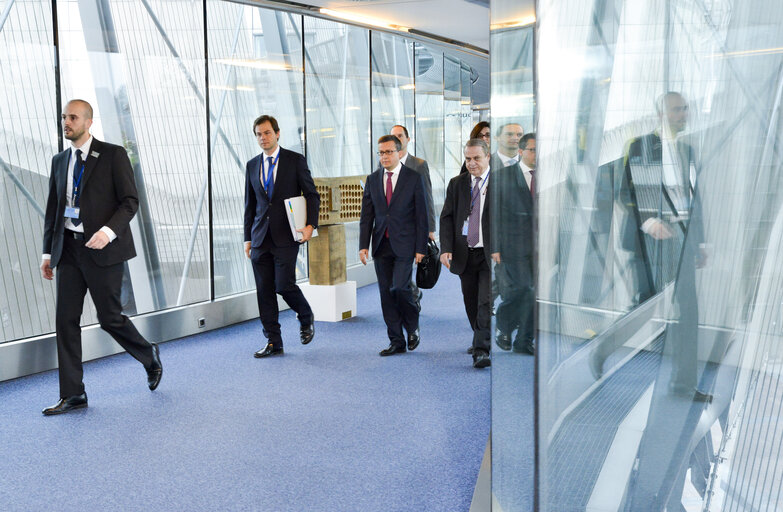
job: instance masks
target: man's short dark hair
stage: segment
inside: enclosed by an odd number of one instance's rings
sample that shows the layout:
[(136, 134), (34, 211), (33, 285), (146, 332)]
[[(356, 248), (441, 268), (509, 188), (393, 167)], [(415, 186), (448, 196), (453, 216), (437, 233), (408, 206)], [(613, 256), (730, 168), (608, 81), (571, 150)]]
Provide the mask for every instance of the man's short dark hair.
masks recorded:
[(485, 156), (489, 156), (489, 147), (487, 143), (483, 140), (478, 138), (474, 138), (469, 140), (466, 144), (465, 148), (472, 147), (479, 147), (482, 149)]
[(406, 127), (398, 124), (399, 125), (396, 125), (392, 126), (392, 129), (396, 127), (400, 127), (404, 131), (405, 137), (409, 139), (410, 138), (409, 133)]
[(535, 132), (531, 132), (526, 134), (525, 134), (519, 141), (518, 145), (519, 149), (526, 149), (527, 147), (527, 142), (530, 140), (534, 140), (535, 142), (536, 136)]
[(255, 134), (255, 128), (259, 125), (268, 122), (270, 123), (272, 128), (275, 133), (279, 133), (280, 131), (279, 126), (277, 120), (273, 117), (269, 115), (262, 115), (255, 119), (253, 126), (253, 131)]
[(502, 125), (498, 128), (496, 132), (496, 136), (499, 136), (502, 132), (505, 127), (512, 125), (516, 125), (521, 127), (522, 129), (522, 124), (515, 122), (510, 122)]
[(388, 142), (394, 142), (397, 151), (401, 151), (402, 147), (402, 145), (400, 141), (396, 136), (390, 135), (382, 135), (378, 140), (378, 145)]

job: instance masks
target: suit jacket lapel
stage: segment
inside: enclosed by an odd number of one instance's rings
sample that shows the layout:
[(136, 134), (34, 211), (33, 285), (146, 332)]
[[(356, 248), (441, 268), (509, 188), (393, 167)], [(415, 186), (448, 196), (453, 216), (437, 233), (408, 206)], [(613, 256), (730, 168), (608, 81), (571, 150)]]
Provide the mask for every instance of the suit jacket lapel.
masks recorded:
[(257, 163), (251, 171), (251, 178), (254, 182), (254, 185), (257, 184), (256, 189), (261, 193), (259, 194), (269, 202), (269, 198), (266, 193), (263, 183), (261, 175), (263, 163), (263, 159), (265, 158), (265, 153), (261, 153), (261, 155), (257, 159)]
[(85, 162), (84, 175), (83, 173), (81, 187), (83, 190), (91, 175), (99, 159), (92, 154), (100, 154), (102, 150), (102, 143), (94, 137), (90, 147), (90, 154), (83, 157)]
[[(389, 204), (389, 209), (394, 204), (397, 197), (402, 191), (404, 187), (408, 182), (408, 174), (403, 172), (404, 167), (401, 167), (397, 181), (393, 191), (391, 200)], [(385, 197), (385, 189), (384, 191), (384, 199)], [(414, 170), (410, 172), (415, 172)]]

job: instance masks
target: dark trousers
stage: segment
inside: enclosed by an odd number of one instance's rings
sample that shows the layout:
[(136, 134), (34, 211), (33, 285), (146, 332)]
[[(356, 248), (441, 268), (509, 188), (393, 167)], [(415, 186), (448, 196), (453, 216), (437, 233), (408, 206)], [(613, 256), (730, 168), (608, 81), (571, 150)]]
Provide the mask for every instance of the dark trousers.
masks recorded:
[(296, 264), (299, 246), (276, 247), (271, 240), (271, 236), (266, 236), (260, 248), (251, 248), (251, 259), (257, 291), (257, 299), (260, 319), (262, 323), (264, 335), (275, 348), (279, 348), (283, 346), (279, 321), (279, 310), (276, 294), (280, 294), (292, 310), (296, 312), (301, 325), (310, 325), (314, 318), (313, 313), (307, 301), (296, 283)]
[(57, 267), (56, 278), (57, 295), (56, 308), (56, 336), (58, 355), (60, 390), (61, 398), (84, 393), (80, 320), (82, 314), (85, 296), (88, 289), (95, 305), (100, 326), (125, 350), (146, 367), (152, 363), (153, 353), (151, 344), (141, 336), (127, 316), (122, 314), (121, 291), (124, 268), (124, 264), (120, 263), (106, 267), (97, 266), (88, 253), (94, 249), (85, 248), (85, 240), (76, 240), (66, 231), (62, 257)]
[(419, 328), (419, 314), (410, 287), (412, 271), (413, 256), (407, 257), (397, 257), (392, 250), (388, 240), (384, 239), (373, 255), (374, 264), (377, 277), (383, 315), (391, 345), (401, 347), (406, 345), (406, 341), (403, 331), (403, 326), (409, 334)]
[(501, 302), (497, 309), (496, 314), (497, 327), (501, 332), (510, 336), (514, 330), (518, 329), (514, 343), (532, 341), (534, 337), (534, 290), (532, 265), (529, 259), (523, 259), (519, 261), (504, 261), (496, 267), (496, 277), (501, 298)]
[(459, 275), (465, 308), (473, 333), (473, 341), (474, 355), (478, 351), (489, 353), (491, 335), (490, 331), (491, 319), (490, 306), (491, 298), (491, 272), (483, 249), (468, 249), (468, 259), (464, 272)]

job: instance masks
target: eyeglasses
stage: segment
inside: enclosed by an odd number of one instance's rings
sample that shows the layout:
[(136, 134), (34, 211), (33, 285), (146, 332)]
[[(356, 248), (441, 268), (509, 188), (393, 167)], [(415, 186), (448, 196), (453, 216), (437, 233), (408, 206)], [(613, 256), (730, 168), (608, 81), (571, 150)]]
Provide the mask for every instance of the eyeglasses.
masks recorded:
[(379, 151), (377, 152), (379, 156), (388, 156), (398, 152), (394, 150), (382, 150), (384, 151)]
[(535, 148), (524, 148), (523, 151), (537, 152)]
[(479, 138), (484, 139), (488, 139), (490, 138), (490, 134), (488, 133), (481, 133), (480, 135), (479, 133)]

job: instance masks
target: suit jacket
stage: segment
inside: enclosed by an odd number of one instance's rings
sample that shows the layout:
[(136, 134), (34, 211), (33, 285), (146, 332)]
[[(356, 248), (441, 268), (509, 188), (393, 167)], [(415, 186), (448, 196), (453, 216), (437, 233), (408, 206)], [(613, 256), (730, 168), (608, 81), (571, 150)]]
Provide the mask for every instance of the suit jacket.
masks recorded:
[[(471, 188), (472, 177), (468, 172), (452, 178), (448, 184), (445, 201), (440, 218), (440, 240), (442, 253), (452, 253), (450, 271), (455, 274), (462, 274), (465, 270), (468, 258), (468, 245), (466, 236), (462, 235), (462, 229), (465, 222), (469, 217), (471, 201)], [(490, 228), (491, 214), (491, 202), (490, 183), (486, 183), (486, 195), (481, 217), (481, 226), (484, 252), (487, 263), (491, 262), (491, 232)]]
[(530, 190), (518, 163), (495, 171), (493, 176), (490, 180), (490, 187), (496, 202), (496, 217), (493, 224), (492, 253), (500, 252), (502, 261), (520, 261), (532, 258), (534, 239), (534, 205)]
[[(436, 231), (436, 216), (434, 208), (434, 203), (432, 193), (432, 187), (429, 168), (426, 161), (408, 153), (405, 164), (404, 165), (415, 171), (422, 176), (424, 187), (425, 196), (427, 201), (427, 211), (428, 227), (430, 232)], [(379, 164), (376, 170), (383, 170), (379, 162)]]
[(280, 247), (299, 245), (291, 233), (283, 200), (297, 196), (304, 195), (307, 207), (307, 216), (306, 225), (318, 226), (318, 216), (320, 204), (320, 197), (315, 186), (305, 158), (299, 153), (280, 148), (276, 171), (276, 176), (272, 190), (272, 198), (268, 197), (260, 178), (262, 158), (266, 157), (263, 152), (247, 162), (246, 169), (244, 226), (244, 241), (251, 241), (251, 247), (258, 249), (269, 232), (275, 246)]
[[(133, 172), (127, 153), (123, 147), (103, 142), (93, 137), (89, 154), (86, 158), (81, 184), (80, 203), (80, 216), (84, 229), (85, 239), (89, 240), (101, 227), (108, 226), (118, 237), (101, 250), (88, 251), (97, 266), (110, 266), (130, 259), (137, 256), (129, 224), (138, 209), (138, 196)], [(51, 255), (50, 267), (56, 267), (62, 254), (65, 219), (64, 215), (67, 197), (68, 166), (71, 153), (70, 147), (52, 158), (48, 197), (44, 224), (43, 253)]]
[(375, 254), (388, 229), (390, 245), (395, 255), (399, 257), (413, 257), (415, 253), (424, 254), (428, 237), (428, 229), (423, 178), (409, 167), (402, 165), (390, 204), (386, 205), (384, 170), (377, 170), (370, 174), (365, 185), (360, 218), (360, 249), (369, 249), (372, 239), (372, 253)]

